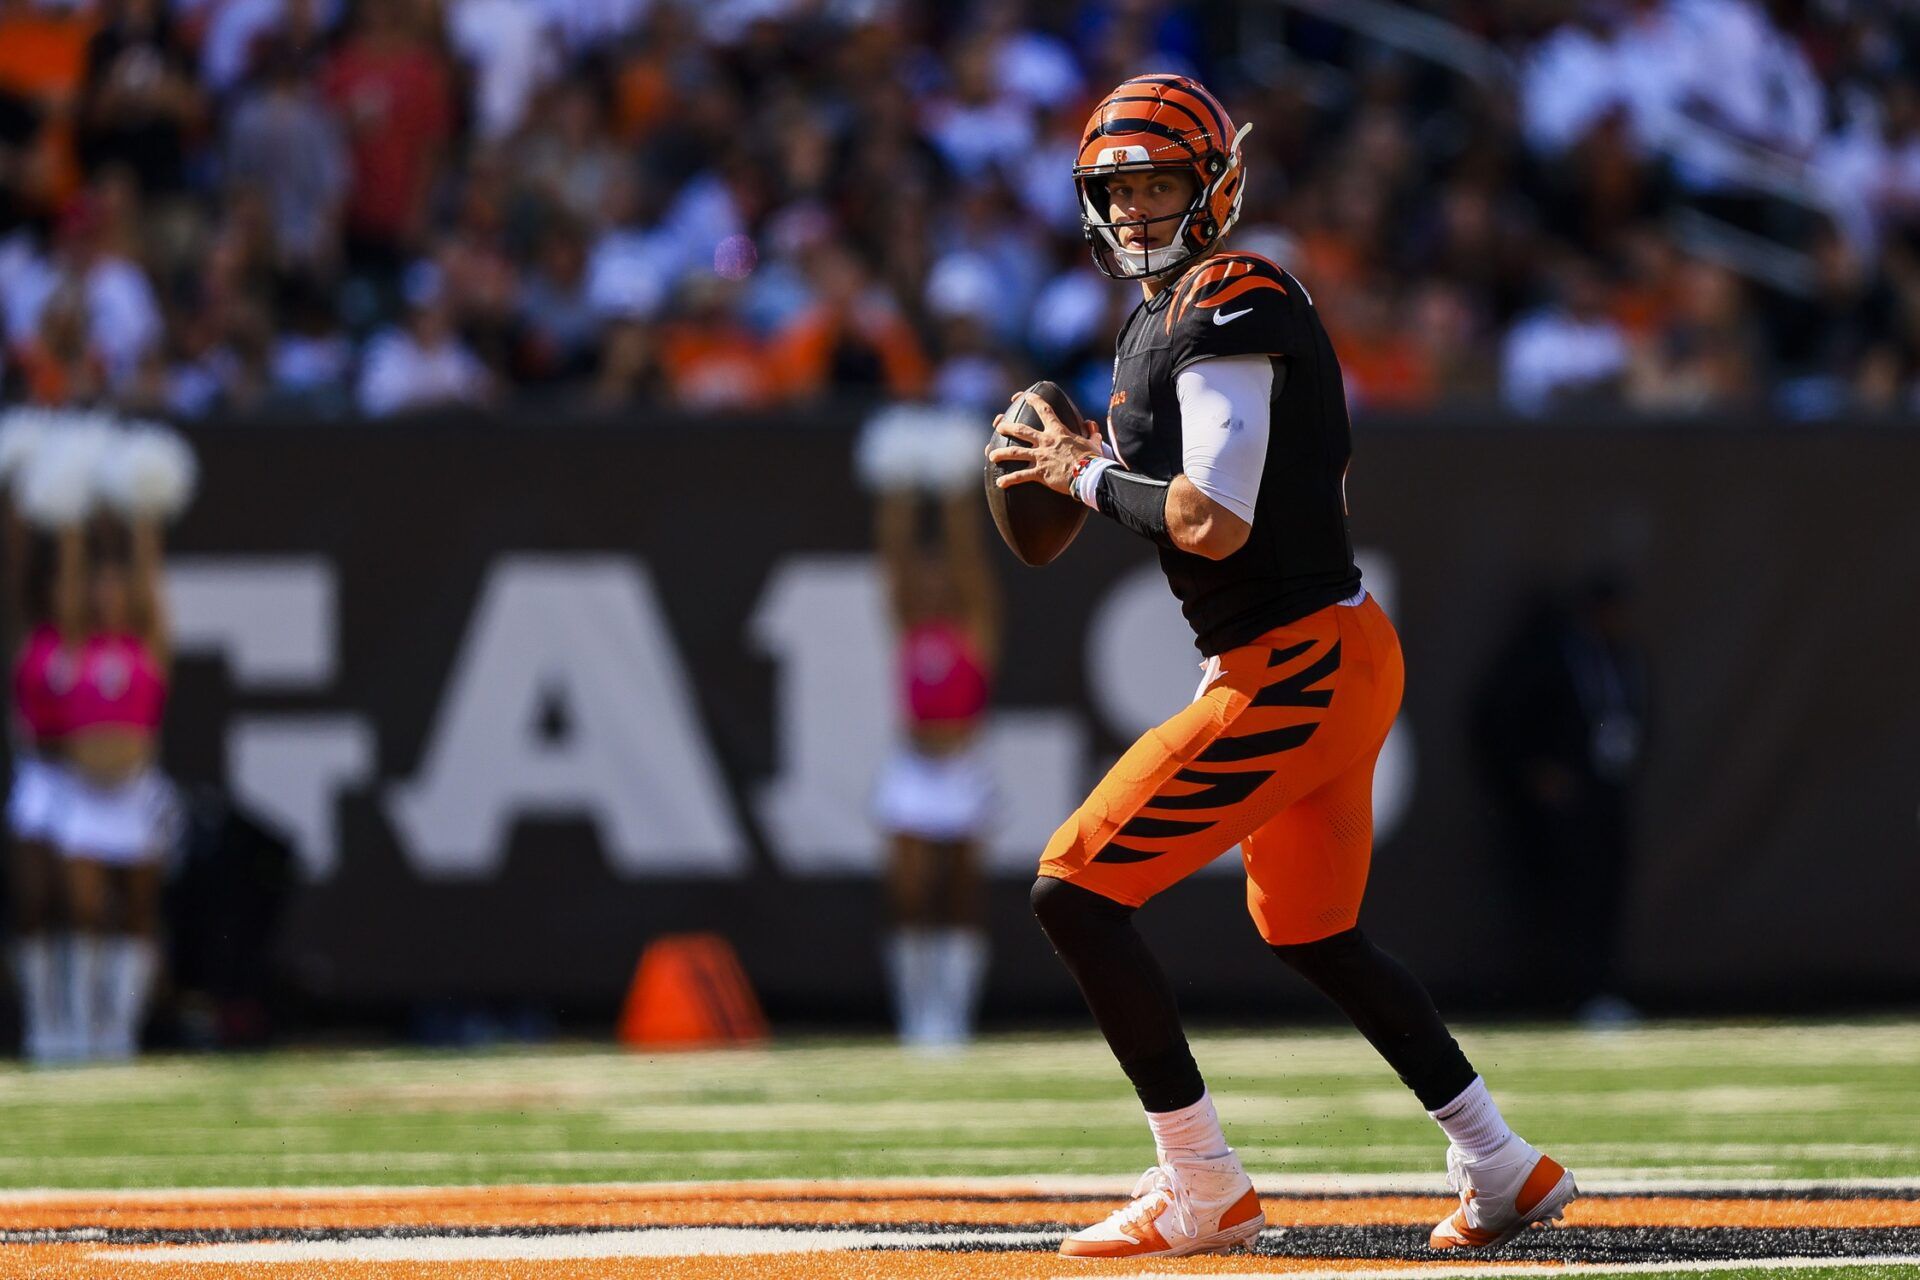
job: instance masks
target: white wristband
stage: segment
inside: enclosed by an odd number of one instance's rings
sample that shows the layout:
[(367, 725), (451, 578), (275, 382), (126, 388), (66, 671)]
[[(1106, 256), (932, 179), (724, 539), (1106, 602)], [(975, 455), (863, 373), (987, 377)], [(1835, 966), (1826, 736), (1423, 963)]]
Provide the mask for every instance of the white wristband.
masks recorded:
[(1075, 478), (1072, 484), (1073, 496), (1089, 508), (1098, 511), (1097, 491), (1100, 478), (1107, 469), (1116, 465), (1114, 460), (1104, 457), (1090, 461)]

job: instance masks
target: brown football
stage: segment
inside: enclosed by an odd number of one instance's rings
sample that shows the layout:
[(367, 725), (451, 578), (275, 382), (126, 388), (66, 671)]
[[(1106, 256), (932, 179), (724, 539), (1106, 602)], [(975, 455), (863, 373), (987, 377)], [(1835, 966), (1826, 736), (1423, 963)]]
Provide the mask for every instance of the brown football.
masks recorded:
[[(1019, 484), (1003, 490), (995, 482), (997, 475), (1022, 469), (1028, 464), (1017, 462), (996, 463), (988, 459), (985, 468), (986, 497), (995, 524), (1010, 549), (1024, 563), (1038, 568), (1056, 558), (1076, 536), (1089, 513), (1089, 508), (1072, 497), (1037, 483)], [(1087, 425), (1064, 390), (1048, 380), (1029, 387), (1029, 392), (1046, 403), (1069, 429), (1087, 435)], [(1034, 408), (1023, 399), (1011, 406), (1006, 419), (1038, 428), (1043, 426)], [(1023, 444), (995, 431), (992, 446)]]

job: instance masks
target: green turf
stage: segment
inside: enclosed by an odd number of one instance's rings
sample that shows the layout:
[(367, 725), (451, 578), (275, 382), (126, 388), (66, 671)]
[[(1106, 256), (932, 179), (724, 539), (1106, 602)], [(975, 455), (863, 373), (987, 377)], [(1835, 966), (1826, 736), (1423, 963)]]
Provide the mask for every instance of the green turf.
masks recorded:
[[(126, 1067), (0, 1072), (0, 1186), (112, 1187), (700, 1179), (708, 1178), (1137, 1172), (1151, 1157), (1137, 1107), (1102, 1045), (1090, 1034), (992, 1039), (952, 1058), (915, 1058), (881, 1042), (803, 1040), (751, 1052), (645, 1055), (595, 1048), (462, 1054), (367, 1052), (154, 1059)], [(1668, 1026), (1600, 1035), (1567, 1029), (1463, 1031), (1462, 1040), (1516, 1125), (1589, 1177), (1864, 1178), (1920, 1175), (1920, 1022), (1839, 1025)], [(1352, 1033), (1197, 1036), (1194, 1045), (1236, 1146), (1259, 1172), (1394, 1172), (1439, 1169), (1443, 1144), (1411, 1098)]]
[[(914, 1057), (878, 1040), (797, 1040), (750, 1052), (643, 1055), (596, 1047), (479, 1053), (291, 1052), (254, 1057), (154, 1058), (135, 1065), (52, 1071), (0, 1070), (0, 1186), (90, 1188), (478, 1183), (774, 1177), (1136, 1173), (1151, 1157), (1139, 1111), (1101, 1043), (1092, 1033), (991, 1039), (951, 1058)], [(1460, 1037), (1515, 1123), (1592, 1181), (1644, 1178), (1880, 1178), (1920, 1176), (1920, 1022), (1670, 1026), (1601, 1034), (1565, 1029), (1467, 1029)], [(1443, 1146), (1429, 1121), (1356, 1035), (1328, 1032), (1198, 1035), (1194, 1045), (1235, 1143), (1255, 1173), (1432, 1171), (1437, 1191)], [(1914, 1280), (1912, 1268), (1889, 1266), (1710, 1273), (1735, 1280)]]

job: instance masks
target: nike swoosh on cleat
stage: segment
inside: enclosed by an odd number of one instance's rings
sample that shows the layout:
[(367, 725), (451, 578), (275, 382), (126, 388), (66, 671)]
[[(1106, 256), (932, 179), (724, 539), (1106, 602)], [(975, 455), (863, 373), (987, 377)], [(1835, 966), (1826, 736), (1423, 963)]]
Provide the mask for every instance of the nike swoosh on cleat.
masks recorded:
[(1249, 313), (1253, 309), (1249, 307), (1232, 313), (1216, 313), (1213, 318), (1213, 324), (1218, 325), (1224, 324)]

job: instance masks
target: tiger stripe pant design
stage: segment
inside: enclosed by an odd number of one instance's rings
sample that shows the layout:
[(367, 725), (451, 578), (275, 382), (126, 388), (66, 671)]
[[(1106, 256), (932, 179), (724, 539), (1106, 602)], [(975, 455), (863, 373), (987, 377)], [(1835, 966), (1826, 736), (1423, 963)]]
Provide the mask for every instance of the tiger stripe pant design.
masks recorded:
[(1240, 844), (1248, 879), (1248, 907), (1265, 941), (1279, 946), (1312, 941), (1354, 927), (1366, 884), (1372, 845), (1372, 780), (1375, 762), (1400, 705), (1405, 675), (1397, 634), (1376, 601), (1369, 596), (1357, 605), (1333, 605), (1219, 656), (1217, 673), (1184, 710), (1143, 734), (1048, 842), (1039, 874), (1064, 880), (1131, 907), (1138, 905)]

